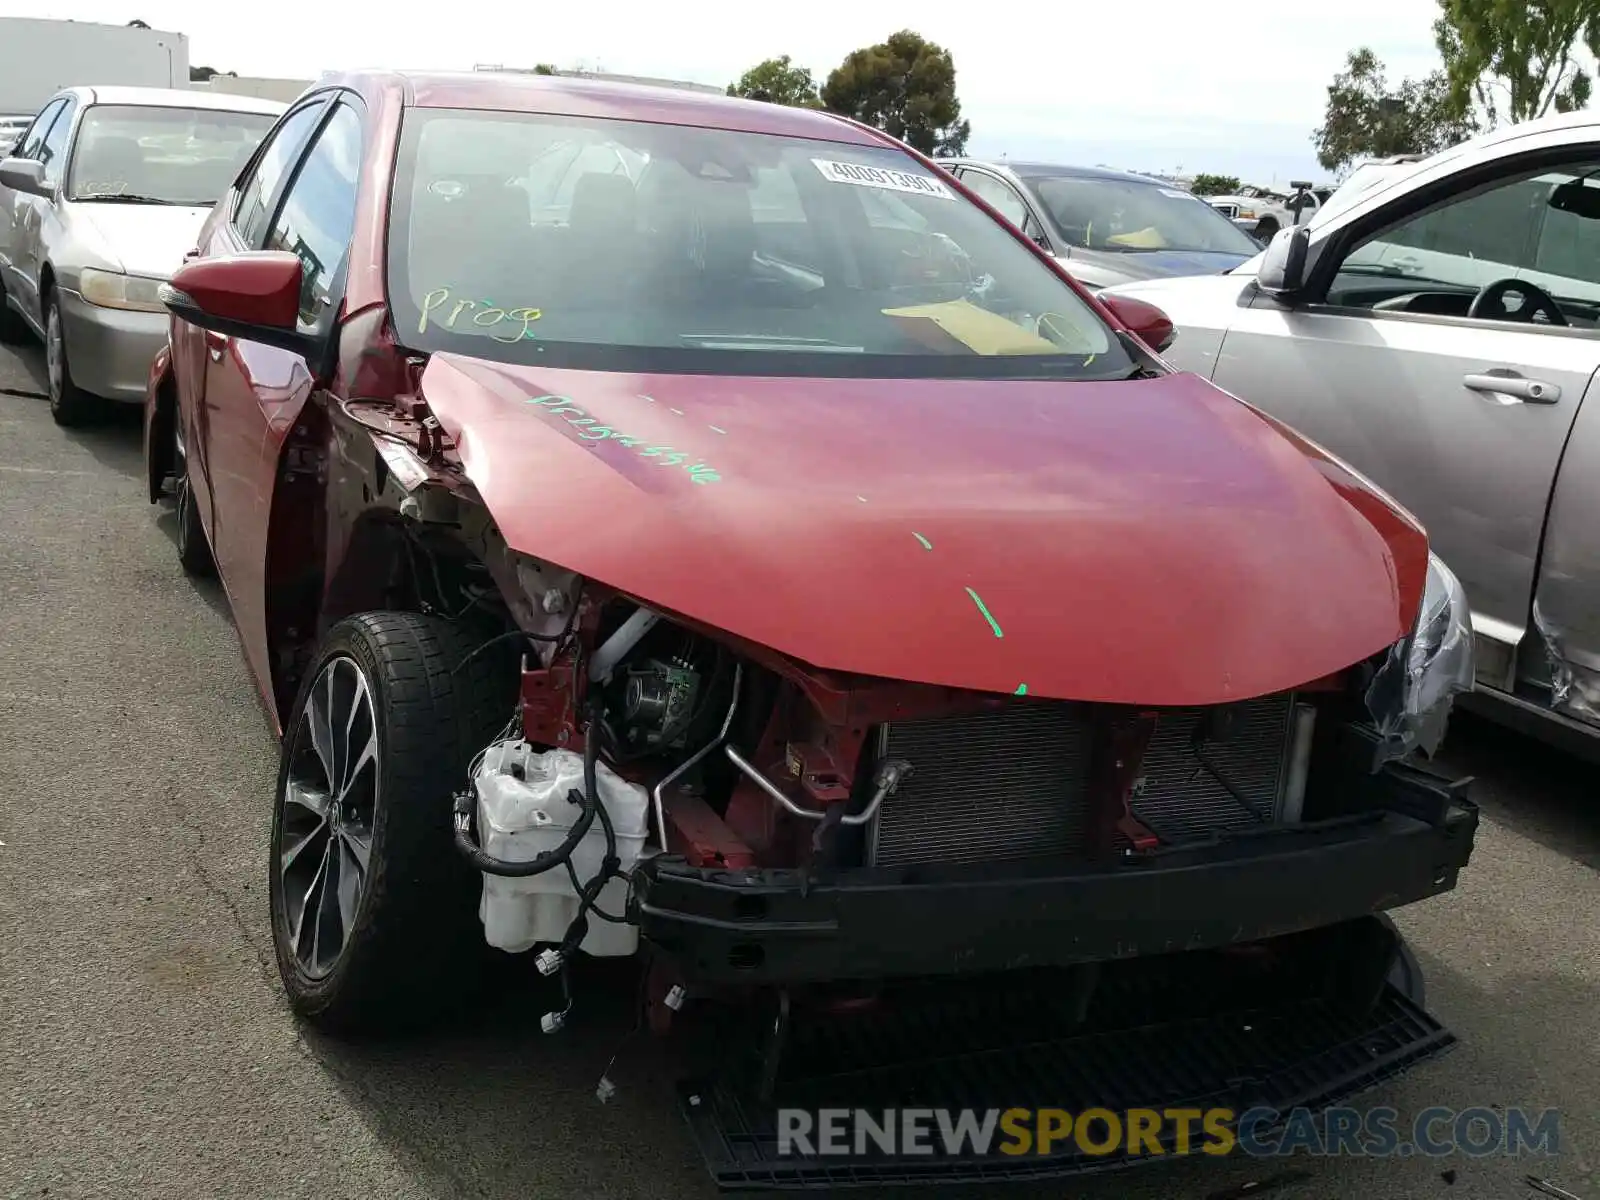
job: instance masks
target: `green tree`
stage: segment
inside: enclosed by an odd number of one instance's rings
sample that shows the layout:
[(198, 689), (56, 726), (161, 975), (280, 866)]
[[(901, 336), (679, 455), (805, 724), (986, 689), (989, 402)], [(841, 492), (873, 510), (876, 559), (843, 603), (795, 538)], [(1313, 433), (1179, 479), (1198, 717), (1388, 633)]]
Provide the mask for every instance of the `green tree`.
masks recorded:
[(1592, 55), (1600, 54), (1600, 0), (1439, 0), (1440, 13), (1433, 30), (1444, 62), (1450, 103), (1461, 113), (1476, 105), (1491, 128), (1502, 115), (1511, 123), (1586, 107), (1593, 82), (1574, 55), (1580, 44)]
[(1359, 159), (1404, 154), (1430, 154), (1463, 140), (1477, 131), (1472, 113), (1455, 103), (1444, 71), (1435, 72), (1420, 80), (1406, 79), (1391, 89), (1382, 63), (1368, 47), (1350, 52), (1345, 68), (1328, 88), (1324, 123), (1311, 134), (1320, 165), (1331, 171), (1339, 171)]
[(538, 63), (533, 69), (533, 74), (544, 76), (554, 76), (558, 73), (556, 67), (551, 64), (545, 63)]
[(820, 95), (828, 110), (855, 118), (885, 131), (925, 154), (959, 155), (964, 152), (971, 124), (962, 118), (955, 88), (955, 70), (951, 53), (909, 30), (901, 30), (882, 43), (854, 51), (828, 76)]
[(789, 55), (764, 60), (748, 70), (734, 83), (727, 88), (728, 95), (799, 107), (820, 108), (822, 104), (818, 87), (809, 69), (793, 65)]
[(1235, 194), (1240, 190), (1241, 183), (1238, 177), (1205, 173), (1200, 173), (1194, 177), (1190, 190), (1194, 195), (1202, 197)]

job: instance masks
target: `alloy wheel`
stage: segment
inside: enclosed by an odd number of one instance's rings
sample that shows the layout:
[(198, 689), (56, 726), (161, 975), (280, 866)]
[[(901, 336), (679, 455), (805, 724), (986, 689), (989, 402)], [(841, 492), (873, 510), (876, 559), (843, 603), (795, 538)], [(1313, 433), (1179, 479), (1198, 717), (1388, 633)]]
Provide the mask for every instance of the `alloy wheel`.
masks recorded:
[(181, 417), (175, 412), (173, 418), (173, 454), (174, 496), (179, 537), (184, 538), (187, 534), (193, 500), (191, 483), (187, 466), (186, 451), (181, 428)]
[(275, 847), (287, 944), (301, 970), (311, 979), (325, 978), (338, 963), (353, 933), (369, 879), (380, 774), (378, 739), (372, 690), (364, 673), (353, 659), (342, 655), (328, 660), (315, 680), (295, 728), (279, 806), (278, 839)]
[(49, 302), (46, 325), (46, 357), (48, 396), (52, 405), (59, 406), (63, 397), (65, 384), (65, 366), (64, 343), (59, 307), (52, 298)]

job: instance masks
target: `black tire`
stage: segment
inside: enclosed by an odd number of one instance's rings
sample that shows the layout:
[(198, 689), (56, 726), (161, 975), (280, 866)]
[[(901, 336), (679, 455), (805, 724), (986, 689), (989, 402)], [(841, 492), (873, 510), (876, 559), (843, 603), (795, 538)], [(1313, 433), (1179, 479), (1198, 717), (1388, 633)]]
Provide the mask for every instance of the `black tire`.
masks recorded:
[(1280, 229), (1280, 224), (1276, 219), (1269, 217), (1260, 220), (1256, 226), (1255, 235), (1262, 242), (1270, 242)]
[[(47, 389), (51, 413), (56, 424), (63, 427), (77, 427), (92, 423), (103, 415), (104, 407), (100, 399), (78, 387), (72, 380), (70, 364), (59, 306), (53, 287), (45, 292), (43, 311), (46, 336), (47, 373)], [(59, 354), (59, 371), (51, 367), (49, 361), (52, 354)]]
[(1425, 979), (1420, 963), (1408, 942), (1396, 932), (1396, 936), (1400, 937), (1395, 958), (1387, 978), (1387, 982), (1421, 1009), (1426, 1007)]
[[(483, 654), (452, 676), (452, 672), (484, 638), (440, 618), (401, 612), (378, 612), (349, 617), (331, 629), (311, 664), (286, 726), (274, 811), (269, 869), (269, 894), (274, 945), (282, 980), (294, 1011), (317, 1026), (347, 1036), (387, 1032), (436, 1018), (473, 994), (489, 957), (477, 913), (481, 879), (454, 847), (451, 794), (466, 783), (469, 760), (508, 722), (515, 701), (515, 674), (508, 656)], [(308, 760), (306, 713), (317, 682), (349, 672), (349, 663), (359, 669), (370, 691), (377, 750), (372, 782), (367, 866), (354, 902), (348, 934), (325, 969), (313, 946), (294, 943), (293, 902), (284, 882), (286, 869), (303, 881), (310, 865), (296, 860), (286, 868), (284, 850), (297, 844), (289, 825), (307, 826), (306, 808), (286, 801), (287, 784), (315, 772), (322, 759)], [(330, 822), (329, 845), (362, 828), (358, 811)], [(312, 937), (330, 928), (319, 906)], [(341, 863), (330, 871), (343, 885), (344, 851), (333, 848)], [(349, 794), (364, 794), (365, 784), (356, 784)], [(360, 731), (352, 744), (367, 745)], [(334, 908), (345, 907), (335, 892)]]
[(194, 500), (192, 478), (187, 469), (187, 458), (178, 421), (178, 415), (175, 410), (172, 415), (173, 437), (172, 453), (176, 523), (176, 546), (180, 564), (187, 575), (197, 578), (208, 578), (215, 574), (214, 558)]

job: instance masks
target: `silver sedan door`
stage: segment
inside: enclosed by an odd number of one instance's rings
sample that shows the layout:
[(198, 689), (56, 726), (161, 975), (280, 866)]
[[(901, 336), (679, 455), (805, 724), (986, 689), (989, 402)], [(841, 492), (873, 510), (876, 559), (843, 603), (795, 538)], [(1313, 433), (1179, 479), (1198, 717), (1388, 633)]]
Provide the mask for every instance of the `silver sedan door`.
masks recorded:
[(1572, 161), (1553, 168), (1548, 155), (1506, 155), (1486, 187), (1483, 164), (1453, 185), (1448, 178), (1377, 205), (1342, 225), (1313, 266), (1306, 301), (1287, 307), (1259, 293), (1233, 315), (1212, 377), (1219, 385), (1264, 408), (1350, 462), (1412, 511), (1427, 528), (1433, 546), (1461, 577), (1474, 611), (1480, 683), (1509, 688), (1516, 647), (1527, 631), (1548, 501), (1567, 437), (1600, 361), (1600, 222), (1551, 208), (1553, 189), (1600, 169), (1600, 145), (1571, 148)]
[[(34, 310), (22, 268), (22, 256), (25, 248), (24, 231), (35, 220), (33, 197), (0, 184), (0, 287), (32, 316)], [(52, 125), (66, 104), (66, 98), (57, 98), (47, 104), (15, 146), (14, 157), (37, 160), (41, 146)]]
[(38, 148), (37, 158), (43, 166), (46, 194), (19, 196), (16, 207), (18, 219), (15, 243), (17, 294), (27, 309), (28, 315), (42, 326), (41, 277), (46, 255), (46, 241), (55, 237), (60, 225), (59, 208), (65, 195), (67, 155), (78, 104), (76, 97), (68, 96)]

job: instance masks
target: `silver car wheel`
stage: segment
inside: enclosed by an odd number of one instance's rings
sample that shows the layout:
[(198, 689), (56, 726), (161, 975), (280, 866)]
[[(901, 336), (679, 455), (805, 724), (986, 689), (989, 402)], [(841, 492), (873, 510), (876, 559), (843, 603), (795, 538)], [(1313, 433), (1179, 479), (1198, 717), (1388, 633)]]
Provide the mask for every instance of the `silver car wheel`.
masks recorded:
[(46, 340), (46, 361), (49, 398), (52, 404), (59, 404), (64, 393), (65, 371), (64, 340), (59, 307), (52, 299), (47, 301)]
[(311, 979), (324, 978), (337, 966), (356, 924), (370, 871), (379, 780), (378, 741), (372, 692), (365, 674), (352, 658), (341, 656), (329, 660), (316, 678), (294, 732), (282, 794), (278, 844), (272, 848), (278, 859), (286, 942), (302, 972)]

